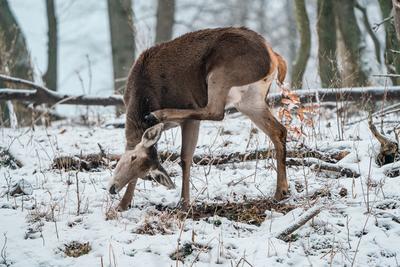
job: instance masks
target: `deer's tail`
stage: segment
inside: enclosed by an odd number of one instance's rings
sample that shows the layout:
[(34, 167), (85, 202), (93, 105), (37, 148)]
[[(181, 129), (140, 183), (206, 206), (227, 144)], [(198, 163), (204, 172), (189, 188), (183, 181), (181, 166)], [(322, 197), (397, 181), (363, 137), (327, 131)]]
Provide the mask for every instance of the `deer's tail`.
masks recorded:
[(277, 77), (280, 84), (283, 84), (284, 81), (287, 73), (287, 66), (286, 62), (279, 54), (274, 52), (275, 55), (277, 59), (278, 64), (277, 69), (278, 67), (278, 77)]

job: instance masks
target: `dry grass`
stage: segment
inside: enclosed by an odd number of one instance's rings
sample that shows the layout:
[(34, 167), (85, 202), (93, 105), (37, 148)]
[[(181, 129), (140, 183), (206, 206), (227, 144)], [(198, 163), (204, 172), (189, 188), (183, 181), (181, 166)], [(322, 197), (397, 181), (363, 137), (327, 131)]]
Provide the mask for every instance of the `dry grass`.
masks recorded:
[(22, 167), (22, 163), (13, 157), (9, 151), (7, 149), (0, 147), (0, 167), (4, 167), (9, 168), (14, 170), (15, 169), (20, 168)]
[(70, 257), (74, 257), (76, 258), (87, 254), (91, 251), (91, 247), (89, 243), (90, 242), (81, 243), (77, 241), (73, 241), (68, 244), (64, 244), (64, 248), (61, 249), (61, 251), (63, 251), (66, 256)]
[[(266, 210), (273, 210), (285, 214), (295, 208), (294, 205), (278, 203), (272, 199), (254, 199), (239, 203), (235, 202), (215, 203), (200, 203), (193, 206), (190, 210), (187, 218), (190, 218), (194, 220), (198, 220), (205, 218), (212, 217), (216, 215), (226, 218), (233, 221), (259, 226), (266, 219)], [(168, 207), (161, 205), (157, 205), (156, 208), (161, 211), (168, 211), (173, 214), (175, 214), (180, 218), (185, 218), (187, 213), (177, 209), (171, 209)]]
[(185, 243), (178, 249), (172, 253), (170, 254), (170, 258), (175, 261), (178, 260), (183, 262), (186, 257), (195, 253), (197, 254), (207, 252), (212, 249), (209, 246), (196, 243), (187, 243), (189, 242)]
[(138, 234), (155, 235), (159, 234), (163, 235), (172, 234), (173, 230), (177, 229), (177, 224), (176, 215), (175, 217), (172, 213), (166, 212), (160, 212), (146, 217), (141, 225), (135, 230), (134, 229), (134, 233)]

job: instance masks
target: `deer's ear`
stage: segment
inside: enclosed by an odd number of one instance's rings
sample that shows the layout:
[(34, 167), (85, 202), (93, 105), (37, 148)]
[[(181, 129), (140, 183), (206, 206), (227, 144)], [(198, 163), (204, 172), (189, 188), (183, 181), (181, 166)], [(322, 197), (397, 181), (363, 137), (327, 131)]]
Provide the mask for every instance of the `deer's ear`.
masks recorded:
[(149, 148), (157, 143), (161, 136), (161, 134), (164, 128), (164, 124), (163, 123), (159, 123), (147, 129), (144, 133), (142, 137), (141, 144), (144, 147)]
[(149, 173), (153, 180), (154, 180), (158, 183), (165, 186), (169, 189), (171, 189), (175, 188), (175, 184), (174, 183), (169, 176), (165, 169), (159, 164), (157, 164), (157, 167), (151, 170), (150, 173)]

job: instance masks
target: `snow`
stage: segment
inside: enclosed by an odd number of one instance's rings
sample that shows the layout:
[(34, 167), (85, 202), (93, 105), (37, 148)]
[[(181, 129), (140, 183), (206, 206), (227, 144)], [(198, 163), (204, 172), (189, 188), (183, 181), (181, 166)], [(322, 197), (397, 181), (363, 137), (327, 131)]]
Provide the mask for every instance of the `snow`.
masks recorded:
[[(208, 220), (194, 221), (190, 218), (183, 220), (155, 208), (157, 204), (176, 206), (180, 196), (181, 178), (179, 162), (164, 162), (164, 166), (171, 174), (178, 188), (170, 190), (149, 181), (140, 181), (137, 186), (133, 207), (126, 212), (112, 213), (112, 207), (116, 206), (121, 195), (114, 198), (105, 190), (113, 171), (105, 169), (95, 172), (62, 171), (50, 169), (53, 158), (62, 155), (86, 154), (99, 152), (98, 143), (109, 153), (122, 153), (124, 146), (124, 130), (104, 127), (107, 123), (89, 126), (64, 121), (55, 123), (49, 128), (38, 126), (33, 130), (26, 128), (12, 129), (4, 128), (0, 130), (0, 146), (9, 149), (12, 155), (21, 161), (25, 166), (14, 170), (2, 166), (0, 172), (0, 249), (7, 240), (3, 255), (12, 266), (102, 266), (138, 266), (237, 266), (268, 266), (311, 265), (320, 266), (337, 265), (372, 266), (395, 266), (400, 249), (397, 245), (400, 241), (400, 199), (398, 178), (387, 178), (384, 171), (399, 164), (395, 163), (379, 168), (372, 159), (380, 145), (371, 137), (366, 120), (344, 128), (345, 141), (338, 140), (336, 133), (336, 119), (327, 109), (323, 114), (317, 133), (288, 143), (288, 148), (295, 148), (297, 142), (302, 142), (309, 147), (327, 151), (350, 149), (351, 153), (337, 163), (361, 173), (361, 178), (349, 178), (315, 172), (311, 168), (299, 166), (288, 168), (291, 197), (286, 202), (297, 206), (287, 214), (267, 211), (267, 219), (259, 226), (236, 222), (216, 215)], [(222, 201), (240, 202), (247, 199), (273, 196), (276, 184), (275, 161), (268, 159), (255, 162), (235, 163), (209, 167), (194, 165), (192, 169), (191, 198), (199, 203)], [(240, 114), (230, 114), (221, 122), (203, 122), (196, 154), (217, 154), (266, 148), (271, 147), (271, 142), (259, 131), (249, 139), (253, 124)], [(296, 231), (294, 240), (287, 243), (273, 236), (291, 224), (308, 209), (323, 205), (321, 213)], [(180, 151), (180, 133), (177, 128), (164, 132), (159, 144), (159, 150)], [(92, 251), (75, 259), (65, 256), (62, 249), (72, 241), (89, 242)], [(5, 194), (9, 185), (23, 178), (33, 185), (33, 195), (11, 197)], [(192, 254), (186, 257), (183, 263), (169, 258), (175, 251), (191, 243), (193, 238)], [(155, 235), (137, 234), (138, 230), (148, 223), (156, 225)], [(322, 190), (330, 191), (330, 197), (318, 197), (313, 200), (306, 197)], [(297, 192), (294, 183), (301, 183), (305, 190)], [(348, 195), (340, 198), (339, 191), (346, 187)], [(79, 202), (77, 196), (77, 178), (79, 190)], [(165, 234), (161, 234), (157, 229), (165, 229)], [(220, 225), (212, 222), (216, 220), (221, 221)], [(386, 130), (394, 129), (388, 124)]]

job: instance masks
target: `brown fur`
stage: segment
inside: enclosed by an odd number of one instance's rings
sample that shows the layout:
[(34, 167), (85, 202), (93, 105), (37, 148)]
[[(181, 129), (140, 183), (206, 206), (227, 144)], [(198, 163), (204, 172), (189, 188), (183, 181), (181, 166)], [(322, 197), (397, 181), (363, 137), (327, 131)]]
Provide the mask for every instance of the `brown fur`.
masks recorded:
[[(278, 69), (278, 80), (282, 83), (286, 74), (286, 65), (283, 59), (270, 48), (262, 36), (246, 28), (231, 28), (207, 29), (189, 33), (171, 41), (157, 45), (143, 52), (137, 60), (130, 72), (124, 97), (127, 112), (126, 123), (126, 149), (131, 150), (139, 143), (144, 132), (149, 126), (144, 117), (150, 113), (155, 114), (157, 119), (164, 122), (177, 122), (183, 126), (182, 131), (187, 127), (186, 136), (199, 129), (194, 120), (212, 119), (217, 121), (223, 118), (224, 105), (230, 88), (234, 86), (242, 86), (256, 82), (270, 76)], [(182, 194), (189, 189), (188, 179), (191, 161), (195, 145), (196, 144), (187, 140), (189, 148), (185, 151), (182, 145), (184, 182)], [(129, 185), (123, 201), (131, 201), (135, 181)], [(281, 137), (274, 138), (274, 144), (286, 137), (286, 132), (279, 127), (278, 133)], [(286, 171), (281, 171), (279, 184), (286, 180)], [(275, 118), (265, 115), (269, 122)], [(184, 196), (186, 202), (189, 193), (187, 191)], [(260, 124), (263, 129), (267, 128), (261, 121)], [(274, 120), (274, 126), (280, 123)], [(285, 157), (284, 150), (280, 156)], [(185, 122), (189, 122), (190, 126), (186, 126)], [(120, 204), (126, 207), (126, 202)]]
[[(245, 68), (254, 76), (241, 80), (240, 73), (232, 83), (237, 86), (253, 82), (266, 76), (270, 68), (270, 57), (265, 45), (265, 41), (262, 36), (245, 28), (219, 28), (202, 30), (186, 34), (172, 41), (157, 45), (143, 52), (137, 60), (130, 72), (124, 98), (128, 116), (126, 131), (127, 145), (132, 148), (139, 142), (142, 134), (148, 126), (144, 122), (144, 116), (153, 111), (165, 108), (193, 109), (207, 106), (207, 75), (214, 69), (223, 64), (227, 66), (233, 65), (237, 68)], [(251, 54), (247, 51), (256, 51)]]

